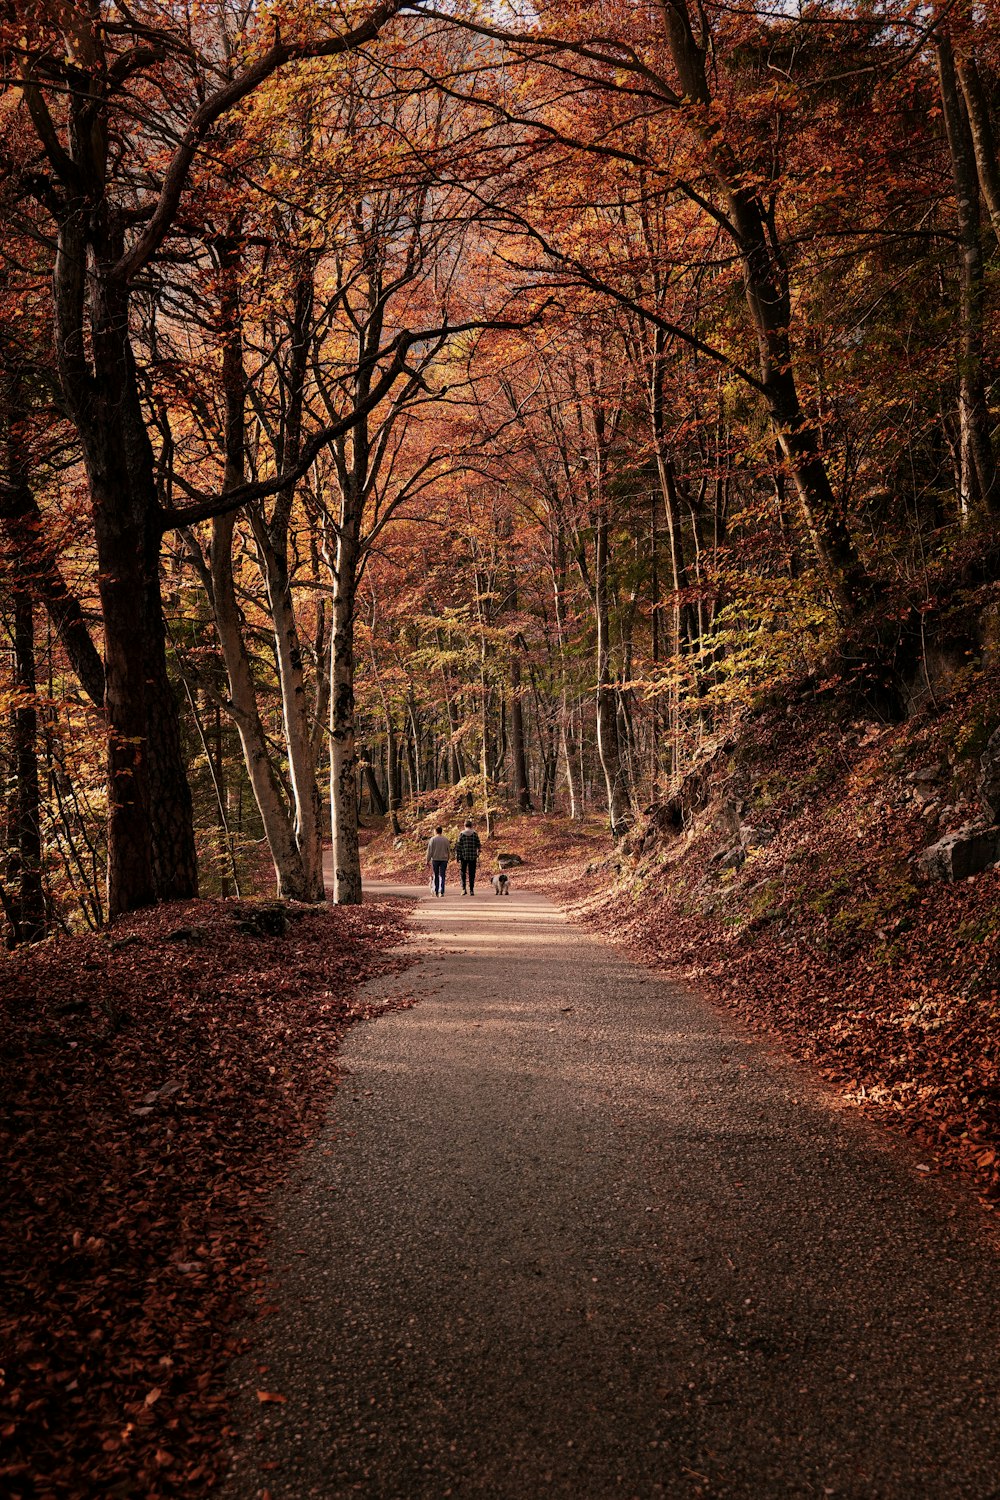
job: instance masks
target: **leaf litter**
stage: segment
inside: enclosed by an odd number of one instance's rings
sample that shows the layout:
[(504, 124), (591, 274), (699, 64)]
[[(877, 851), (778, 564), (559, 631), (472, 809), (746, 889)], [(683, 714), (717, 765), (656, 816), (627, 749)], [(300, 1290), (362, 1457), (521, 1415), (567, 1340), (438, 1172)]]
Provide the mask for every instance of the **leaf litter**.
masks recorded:
[[(406, 935), (410, 902), (383, 898), (356, 908), (308, 908), (289, 903), (197, 901), (156, 908), (124, 919), (108, 933), (57, 939), (0, 958), (0, 1168), (5, 1186), (0, 1248), (0, 1491), (11, 1499), (190, 1495), (209, 1489), (223, 1468), (228, 1422), (222, 1375), (230, 1358), (245, 1345), (236, 1320), (266, 1311), (267, 1199), (321, 1123), (338, 1077), (337, 1043), (353, 1020), (414, 1003), (405, 997), (367, 1001), (358, 992), (363, 982), (401, 970), (410, 961), (395, 951)], [(282, 1394), (261, 1390), (260, 1401), (281, 1404)]]

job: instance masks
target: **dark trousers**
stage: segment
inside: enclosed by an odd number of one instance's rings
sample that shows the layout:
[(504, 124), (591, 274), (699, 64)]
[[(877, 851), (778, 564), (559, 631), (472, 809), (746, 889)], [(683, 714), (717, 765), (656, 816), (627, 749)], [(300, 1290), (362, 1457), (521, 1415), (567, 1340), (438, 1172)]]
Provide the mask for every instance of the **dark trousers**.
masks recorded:
[(477, 862), (475, 859), (460, 859), (460, 865), (461, 879), (463, 892), (468, 885), (469, 894), (474, 894), (474, 890)]
[(433, 866), (434, 888), (435, 894), (443, 895), (445, 891), (445, 879), (448, 860), (433, 860)]

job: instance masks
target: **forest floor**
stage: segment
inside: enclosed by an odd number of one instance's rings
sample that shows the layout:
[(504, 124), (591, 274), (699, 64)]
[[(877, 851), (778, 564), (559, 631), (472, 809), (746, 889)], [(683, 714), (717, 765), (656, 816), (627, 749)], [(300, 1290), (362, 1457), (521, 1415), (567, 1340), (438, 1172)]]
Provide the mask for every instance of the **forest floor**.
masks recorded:
[(319, 910), (254, 902), (193, 902), (136, 914), (103, 934), (54, 940), (0, 958), (0, 1172), (4, 1204), (0, 1236), (0, 1493), (11, 1500), (203, 1495), (219, 1472), (227, 1419), (220, 1372), (242, 1341), (235, 1320), (264, 1303), (265, 1199), (321, 1124), (338, 1075), (337, 1046), (351, 1023), (391, 1002), (359, 996), (361, 982), (402, 967), (395, 950), (405, 934), (408, 904), (388, 898), (354, 910)]
[[(706, 767), (702, 806), (692, 807), (684, 834), (674, 835), (644, 820), (616, 850), (601, 820), (501, 814), (483, 868), (500, 849), (518, 853), (527, 861), (513, 880), (553, 896), (573, 918), (621, 944), (638, 963), (695, 988), (808, 1060), (851, 1106), (921, 1142), (927, 1173), (956, 1170), (972, 1178), (987, 1210), (1000, 1201), (1000, 867), (955, 884), (926, 883), (917, 872), (916, 857), (929, 843), (978, 816), (974, 788), (991, 700), (978, 680), (941, 710), (896, 726), (860, 718), (822, 696), (790, 698), (748, 720)], [(456, 832), (465, 806), (445, 789), (402, 839), (373, 830), (365, 858), (373, 876), (422, 881), (424, 837), (440, 817)]]
[[(248, 1337), (237, 1318), (272, 1307), (267, 1267), (268, 1203), (324, 1120), (339, 1076), (336, 1050), (353, 1020), (411, 1002), (416, 979), (377, 995), (358, 987), (398, 969), (408, 907), (385, 895), (357, 910), (295, 913), (283, 936), (253, 929), (260, 903), (204, 902), (138, 915), (109, 934), (60, 939), (0, 959), (0, 1056), (4, 1085), (0, 1170), (8, 1189), (0, 1252), (0, 1491), (20, 1498), (201, 1494), (221, 1472), (228, 1420), (222, 1370)], [(1000, 1197), (1000, 870), (951, 886), (922, 884), (913, 859), (926, 844), (974, 814), (972, 783), (984, 728), (973, 703), (899, 727), (831, 715), (829, 704), (794, 701), (758, 715), (706, 765), (704, 790), (680, 835), (645, 821), (615, 849), (600, 821), (500, 814), (481, 867), (482, 917), (495, 927), (437, 934), (441, 960), (457, 945), (453, 971), (496, 997), (477, 1020), (452, 997), (474, 1047), (487, 1031), (513, 1059), (511, 1108), (551, 1109), (532, 1092), (548, 1077), (567, 1110), (574, 1083), (593, 1104), (593, 1047), (615, 1050), (582, 991), (550, 1017), (547, 1010), (581, 951), (591, 955), (594, 984), (611, 983), (632, 1069), (641, 1034), (652, 1047), (632, 1111), (652, 1121), (677, 1076), (665, 1035), (682, 1011), (685, 1048), (695, 1005), (732, 1069), (733, 1019), (805, 1059), (852, 1118), (864, 1113), (917, 1138), (891, 1170), (926, 1179), (956, 1167), (970, 1175), (987, 1208)], [(692, 1119), (675, 1140), (657, 1124), (642, 1152), (688, 1161), (696, 1139), (708, 1141), (727, 1193), (713, 1213), (777, 1213), (763, 1183), (732, 1163), (765, 1142)], [(365, 831), (367, 874), (425, 887), (424, 839), (438, 819), (456, 833), (466, 806), (453, 790), (438, 793), (400, 839), (375, 826)], [(597, 959), (596, 939), (562, 924), (552, 956), (513, 917), (529, 889), (551, 895), (573, 919), (613, 940), (617, 954)], [(252, 1390), (265, 1452), (293, 1397), (261, 1366)], [(519, 1046), (561, 1034), (584, 1009), (570, 1059), (517, 1061)], [(783, 1311), (778, 1334), (756, 1332), (737, 1358), (797, 1360)], [(501, 1188), (548, 1171), (544, 1144), (519, 1138)], [(499, 851), (520, 855), (510, 907), (488, 895), (487, 879)], [(900, 1220), (910, 1259), (894, 1268), (903, 1283), (924, 1249)], [(839, 1147), (791, 1177), (797, 1185), (839, 1160)], [(454, 1087), (500, 1086), (463, 1063)], [(943, 1184), (931, 1182), (906, 1207), (922, 1217)], [(337, 1098), (337, 1108), (376, 1108), (380, 1093)], [(355, 1035), (402, 1037), (393, 1019)], [(570, 1170), (570, 1137), (555, 1140), (560, 1172)], [(674, 1270), (693, 1285), (703, 1273), (694, 1261)], [(422, 1010), (439, 1001), (421, 978)], [(527, 1228), (517, 1275), (528, 1277)], [(598, 1181), (586, 1190), (598, 1223)], [(958, 1486), (929, 1493), (987, 1494)], [(587, 1127), (608, 1135), (606, 1114)]]
[(511, 898), (463, 898), (454, 883), (442, 902), (421, 888), (415, 920), (422, 956), (405, 978), (419, 1005), (352, 1030), (344, 1044), (345, 1078), (324, 1131), (274, 1199), (272, 1313), (233, 1372), (238, 1448), (223, 1500), (288, 1500), (566, 1497), (575, 1500), (833, 1495), (861, 1500), (984, 1500), (995, 1493), (1000, 1447), (994, 1407), (1000, 1382), (1000, 1259), (973, 1200), (922, 1175), (918, 1156), (845, 1108), (804, 1069), (687, 987), (648, 972), (618, 947), (571, 924), (552, 902), (518, 884)]

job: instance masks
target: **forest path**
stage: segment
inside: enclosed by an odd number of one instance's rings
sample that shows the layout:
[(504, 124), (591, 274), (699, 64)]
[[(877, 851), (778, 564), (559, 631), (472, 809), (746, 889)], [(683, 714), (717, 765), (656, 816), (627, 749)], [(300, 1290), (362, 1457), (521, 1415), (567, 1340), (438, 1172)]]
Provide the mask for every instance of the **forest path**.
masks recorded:
[[(696, 997), (652, 975), (532, 893), (497, 899), (488, 890), (474, 899), (423, 897), (414, 920), (424, 956), (396, 985), (423, 996), (420, 1005), (353, 1028), (344, 1047), (345, 1077), (325, 1132), (279, 1201), (272, 1314), (254, 1329), (255, 1350), (236, 1370), (238, 1425), (247, 1436), (224, 1492), (227, 1499), (359, 1496), (395, 1500), (728, 1496), (977, 1497), (1000, 1495), (1000, 1264), (970, 1211), (916, 1172), (917, 1159), (830, 1101), (802, 1072)], [(257, 1404), (258, 1387), (285, 1395), (286, 1404)]]

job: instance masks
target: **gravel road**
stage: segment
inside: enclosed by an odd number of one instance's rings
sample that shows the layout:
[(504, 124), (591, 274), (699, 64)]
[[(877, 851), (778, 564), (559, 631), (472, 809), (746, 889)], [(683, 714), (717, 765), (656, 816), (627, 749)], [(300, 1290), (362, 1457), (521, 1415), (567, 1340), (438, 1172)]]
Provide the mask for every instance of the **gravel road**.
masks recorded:
[[(224, 1499), (360, 1496), (391, 1500), (647, 1497), (1000, 1497), (1000, 1259), (961, 1193), (919, 1173), (920, 1156), (882, 1136), (822, 1092), (802, 1071), (718, 1012), (572, 925), (540, 895), (431, 899), (426, 891), (415, 917), (423, 958), (396, 983), (423, 995), (421, 1005), (354, 1028), (344, 1048), (345, 1077), (325, 1133), (277, 1204), (273, 1313), (254, 1329), (254, 1351), (234, 1371), (237, 1421), (243, 1433)], [(285, 1395), (285, 1404), (257, 1402), (258, 1388)]]

